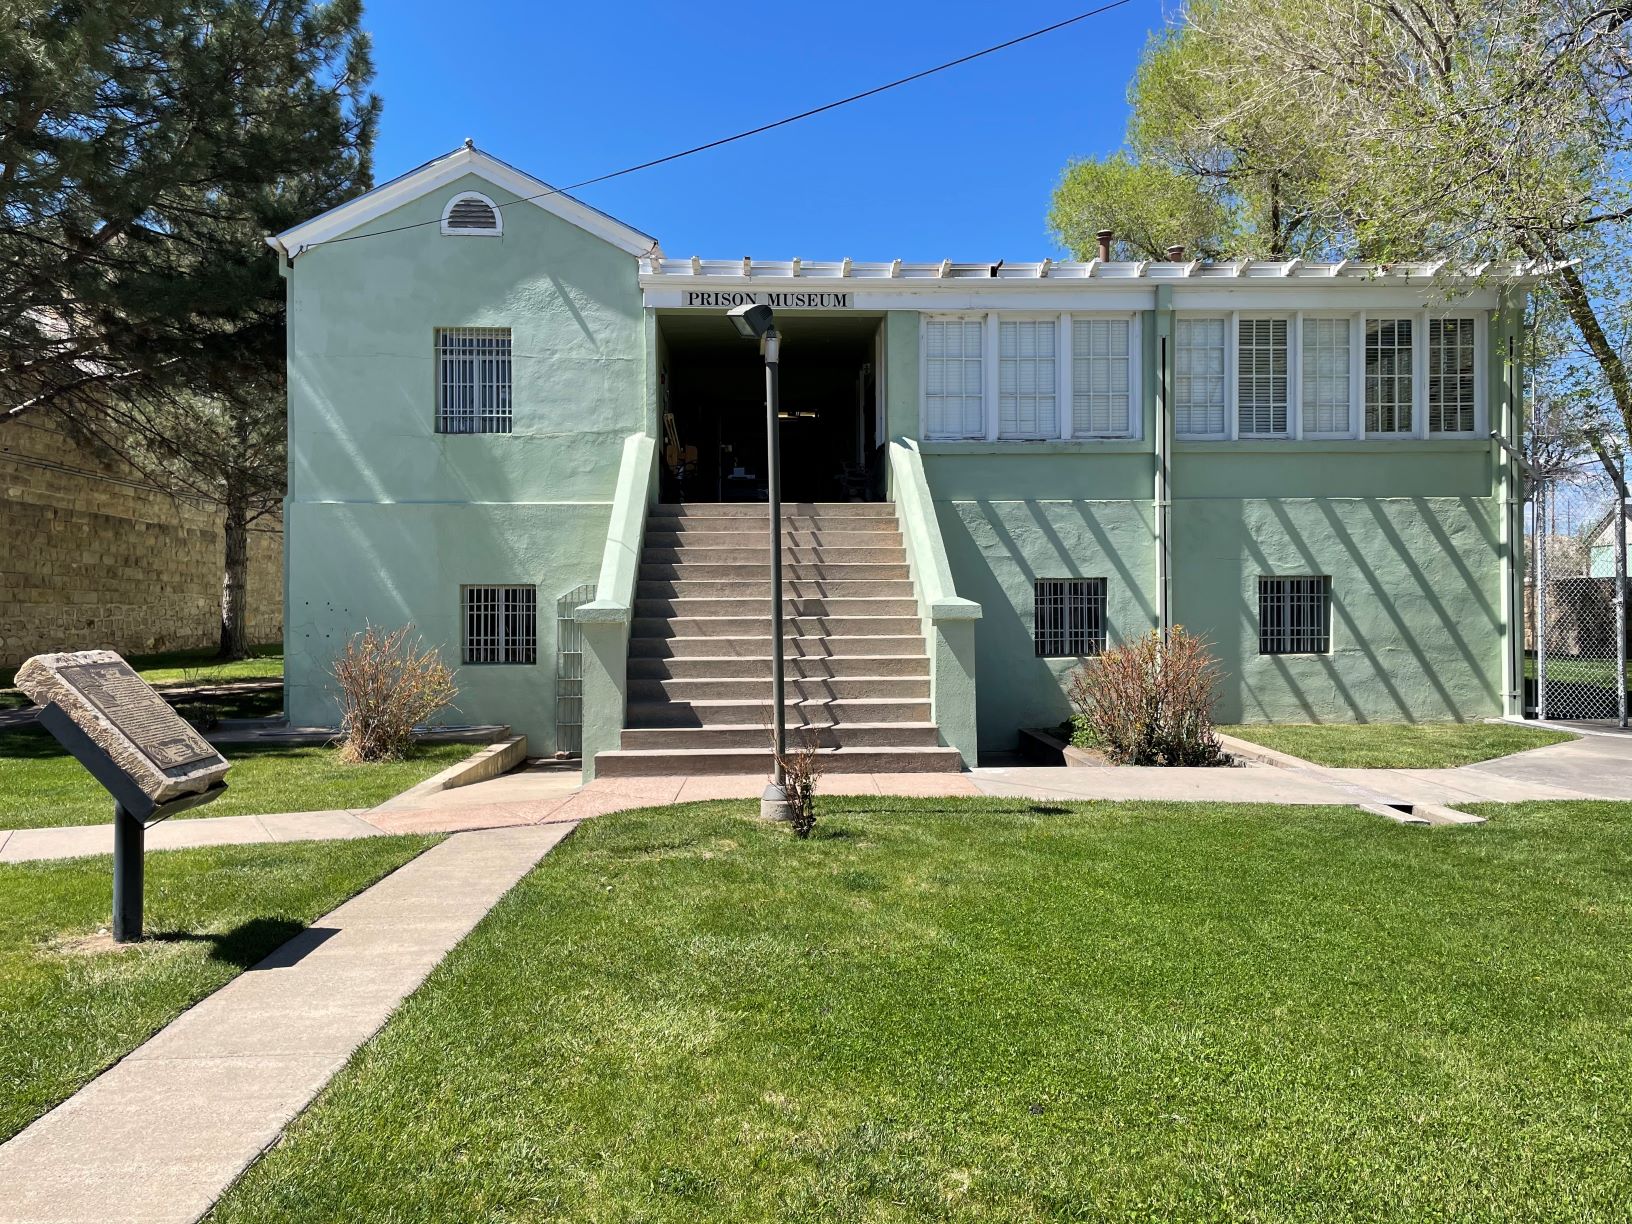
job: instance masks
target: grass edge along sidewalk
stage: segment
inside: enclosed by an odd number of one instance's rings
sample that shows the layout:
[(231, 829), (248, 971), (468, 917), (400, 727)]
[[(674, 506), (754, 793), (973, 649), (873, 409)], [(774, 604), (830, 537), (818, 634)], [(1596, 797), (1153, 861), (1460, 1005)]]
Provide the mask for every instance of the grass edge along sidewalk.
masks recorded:
[(1261, 723), (1219, 726), (1219, 732), (1328, 768), (1416, 769), (1451, 768), (1473, 764), (1577, 738), (1568, 732), (1503, 723), (1467, 722), (1463, 723), (1365, 723), (1323, 724)]
[(0, 1086), (0, 1142), (6, 1139), (106, 1069), (199, 1000), (209, 995), (341, 902), (373, 884), (442, 839), (434, 837), (378, 837), (344, 842), (298, 842), (179, 850), (151, 857), (146, 867), (148, 942), (115, 949), (97, 934), (109, 922), (109, 858), (105, 856), (0, 866)]
[(1350, 808), (823, 798), (817, 836), (803, 844), (755, 820), (751, 802), (630, 811), (590, 822), (509, 894), (214, 1211), (219, 1224), (374, 1217), (422, 1220), (524, 1216), (742, 1221), (888, 1217), (895, 1220), (1609, 1218), (1632, 1196), (1632, 951), (1622, 936), (1632, 901), (1632, 804), (1486, 805), (1487, 826), (1433, 830), (1395, 826)]

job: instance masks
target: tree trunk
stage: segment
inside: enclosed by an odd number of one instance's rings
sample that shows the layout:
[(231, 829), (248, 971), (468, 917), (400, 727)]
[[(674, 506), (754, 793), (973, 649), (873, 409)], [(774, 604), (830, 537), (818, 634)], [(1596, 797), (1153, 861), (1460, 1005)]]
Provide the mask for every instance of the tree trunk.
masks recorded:
[(249, 654), (247, 631), (248, 510), (246, 500), (238, 489), (229, 484), (223, 529), (225, 549), (218, 657), (228, 660), (248, 658)]

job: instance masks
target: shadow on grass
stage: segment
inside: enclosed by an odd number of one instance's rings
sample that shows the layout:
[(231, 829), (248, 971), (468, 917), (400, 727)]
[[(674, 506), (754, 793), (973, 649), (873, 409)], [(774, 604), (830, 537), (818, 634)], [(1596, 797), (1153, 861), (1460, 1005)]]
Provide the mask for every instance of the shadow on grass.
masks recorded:
[(211, 945), (208, 960), (229, 964), (239, 969), (268, 969), (290, 967), (337, 933), (334, 928), (306, 927), (298, 921), (281, 918), (255, 918), (222, 933), (206, 933), (172, 930), (148, 932), (147, 938), (153, 942), (202, 943)]

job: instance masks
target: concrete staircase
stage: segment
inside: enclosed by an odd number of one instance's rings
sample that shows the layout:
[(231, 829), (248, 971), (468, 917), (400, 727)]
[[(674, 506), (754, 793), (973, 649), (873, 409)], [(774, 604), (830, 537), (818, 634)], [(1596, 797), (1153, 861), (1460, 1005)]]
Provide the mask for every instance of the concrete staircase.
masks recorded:
[[(665, 776), (683, 774), (766, 774), (770, 770), (771, 662), (767, 616), (770, 593), (766, 508), (760, 504), (657, 505), (648, 519), (629, 650), (627, 717), (619, 749), (597, 754), (596, 776)], [(785, 505), (782, 528), (786, 705), (790, 748), (815, 738), (827, 772), (955, 772), (962, 768), (957, 750), (943, 746), (931, 715), (929, 662), (894, 507), (864, 502)]]

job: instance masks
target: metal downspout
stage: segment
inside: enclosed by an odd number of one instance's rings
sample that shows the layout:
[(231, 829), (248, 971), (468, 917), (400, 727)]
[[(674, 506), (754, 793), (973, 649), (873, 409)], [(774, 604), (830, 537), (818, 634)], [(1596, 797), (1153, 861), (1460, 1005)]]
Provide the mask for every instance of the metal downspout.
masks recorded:
[(1157, 630), (1165, 641), (1172, 624), (1171, 599), (1171, 426), (1169, 408), (1168, 354), (1171, 329), (1171, 288), (1161, 285), (1157, 291), (1155, 315), (1156, 354), (1154, 442), (1155, 446), (1154, 499), (1154, 521), (1156, 562)]

